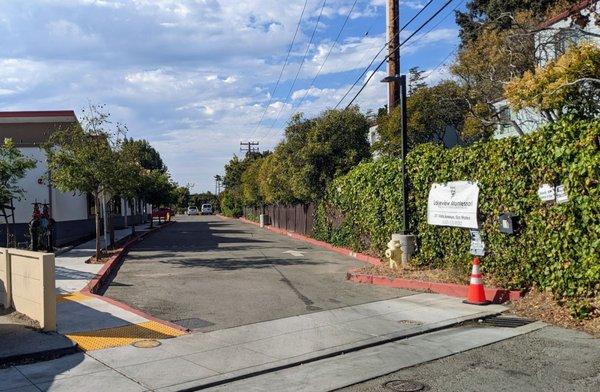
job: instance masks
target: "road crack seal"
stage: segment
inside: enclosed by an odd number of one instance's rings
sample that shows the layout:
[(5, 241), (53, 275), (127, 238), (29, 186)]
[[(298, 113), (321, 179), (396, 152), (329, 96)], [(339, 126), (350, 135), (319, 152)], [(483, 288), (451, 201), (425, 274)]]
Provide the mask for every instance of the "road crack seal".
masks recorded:
[(281, 281), (285, 283), (296, 295), (306, 306), (306, 309), (310, 311), (317, 311), (323, 309), (314, 305), (314, 302), (300, 292), (293, 284), (275, 265), (271, 264), (272, 268), (276, 270), (280, 275), (282, 277)]

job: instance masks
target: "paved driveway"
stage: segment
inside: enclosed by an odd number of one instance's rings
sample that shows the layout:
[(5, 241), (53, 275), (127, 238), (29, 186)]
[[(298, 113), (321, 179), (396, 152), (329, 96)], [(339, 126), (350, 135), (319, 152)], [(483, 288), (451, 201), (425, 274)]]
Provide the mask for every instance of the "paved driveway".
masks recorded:
[(234, 220), (224, 220), (215, 216), (185, 217), (177, 217), (177, 223), (156, 233), (134, 246), (105, 294), (160, 318), (202, 331), (207, 331), (264, 321), (413, 294), (409, 291), (346, 282), (345, 275), (346, 270), (363, 265), (356, 260)]

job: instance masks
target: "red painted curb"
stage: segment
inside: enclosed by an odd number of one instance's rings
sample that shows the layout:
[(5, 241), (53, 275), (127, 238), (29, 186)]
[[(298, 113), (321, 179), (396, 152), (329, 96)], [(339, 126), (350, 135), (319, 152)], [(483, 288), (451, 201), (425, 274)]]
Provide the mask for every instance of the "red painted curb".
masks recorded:
[(119, 263), (127, 253), (131, 245), (143, 239), (150, 234), (175, 223), (175, 221), (171, 221), (159, 226), (157, 226), (133, 238), (128, 239), (120, 248), (118, 253), (110, 258), (103, 266), (96, 276), (79, 292), (112, 304), (120, 308), (138, 315), (147, 319), (170, 327), (185, 332), (189, 332), (190, 330), (168, 321), (157, 318), (140, 310), (108, 297), (103, 296), (96, 293), (108, 277), (119, 265)]
[[(469, 285), (465, 285), (446, 283), (432, 282), (399, 278), (394, 278), (360, 273), (356, 270), (352, 270), (347, 273), (347, 280), (359, 283), (365, 283), (388, 287), (414, 290), (430, 292), (463, 298), (466, 298)], [(517, 300), (523, 297), (522, 291), (510, 290), (487, 287), (483, 290), (485, 290), (486, 297), (493, 303), (499, 304), (511, 300)]]
[[(267, 230), (299, 240), (307, 242), (315, 246), (319, 247), (347, 256), (351, 257), (363, 262), (377, 266), (382, 264), (381, 260), (378, 258), (354, 251), (350, 249), (336, 246), (323, 241), (322, 241), (283, 229), (270, 226), (263, 226)], [(258, 226), (258, 223), (242, 218), (236, 218), (240, 221)], [(234, 218), (222, 217), (226, 219), (232, 219)]]
[[(466, 298), (468, 289), (468, 285), (464, 285), (423, 281), (417, 280), (397, 278), (392, 279), (387, 277), (357, 273), (356, 270), (352, 270), (347, 273), (347, 280), (359, 283), (366, 283), (389, 287), (431, 292), (457, 297)], [(273, 232), (307, 242), (313, 245), (351, 257), (363, 262), (378, 266), (382, 264), (380, 259), (345, 248), (335, 246), (325, 242), (321, 241), (282, 229), (269, 226), (265, 226), (266, 229)], [(492, 298), (492, 303), (503, 303), (510, 300), (517, 300), (523, 297), (523, 291), (510, 290), (485, 287), (486, 298)], [(219, 217), (230, 220), (237, 220), (258, 226), (258, 223), (242, 218), (231, 218), (218, 214)]]

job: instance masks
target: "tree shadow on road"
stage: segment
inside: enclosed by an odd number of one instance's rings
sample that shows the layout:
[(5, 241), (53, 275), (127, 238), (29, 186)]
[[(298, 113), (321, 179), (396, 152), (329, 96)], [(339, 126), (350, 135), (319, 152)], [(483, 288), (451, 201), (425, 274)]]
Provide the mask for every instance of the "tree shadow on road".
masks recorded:
[[(135, 244), (130, 251), (131, 253), (140, 252), (164, 251), (169, 252), (201, 252), (215, 250), (228, 249), (227, 244), (239, 244), (247, 248), (252, 244), (268, 244), (273, 242), (266, 240), (253, 238), (251, 234), (246, 231), (240, 230), (218, 229), (212, 230), (213, 222), (178, 222), (178, 224), (156, 234), (151, 241), (147, 240)], [(219, 247), (220, 244), (226, 246), (223, 248)]]
[(206, 268), (216, 270), (229, 270), (258, 269), (271, 268), (274, 266), (311, 265), (318, 265), (331, 264), (326, 261), (313, 261), (300, 258), (289, 259), (279, 258), (266, 258), (262, 257), (246, 257), (242, 259), (226, 257), (220, 258), (203, 259), (187, 258), (170, 259), (166, 260), (159, 260), (160, 263), (173, 265), (182, 268)]

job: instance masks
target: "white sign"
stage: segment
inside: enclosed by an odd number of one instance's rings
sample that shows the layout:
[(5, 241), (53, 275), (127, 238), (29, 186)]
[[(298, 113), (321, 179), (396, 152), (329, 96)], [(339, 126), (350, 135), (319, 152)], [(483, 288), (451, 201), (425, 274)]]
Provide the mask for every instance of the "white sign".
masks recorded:
[(539, 186), (537, 193), (540, 199), (545, 202), (550, 202), (555, 200), (555, 188), (549, 184), (543, 184), (540, 188)]
[(475, 256), (484, 256), (485, 254), (485, 245), (483, 241), (481, 239), (480, 232), (477, 230), (472, 229), (470, 230), (471, 238), (470, 253)]
[(556, 202), (560, 204), (568, 202), (568, 196), (565, 190), (564, 185), (560, 185), (555, 188), (556, 197)]
[(430, 190), (428, 199), (427, 222), (432, 225), (460, 227), (478, 229), (477, 216), (477, 212), (479, 188), (476, 183), (465, 181), (455, 181), (442, 184), (434, 183)]

